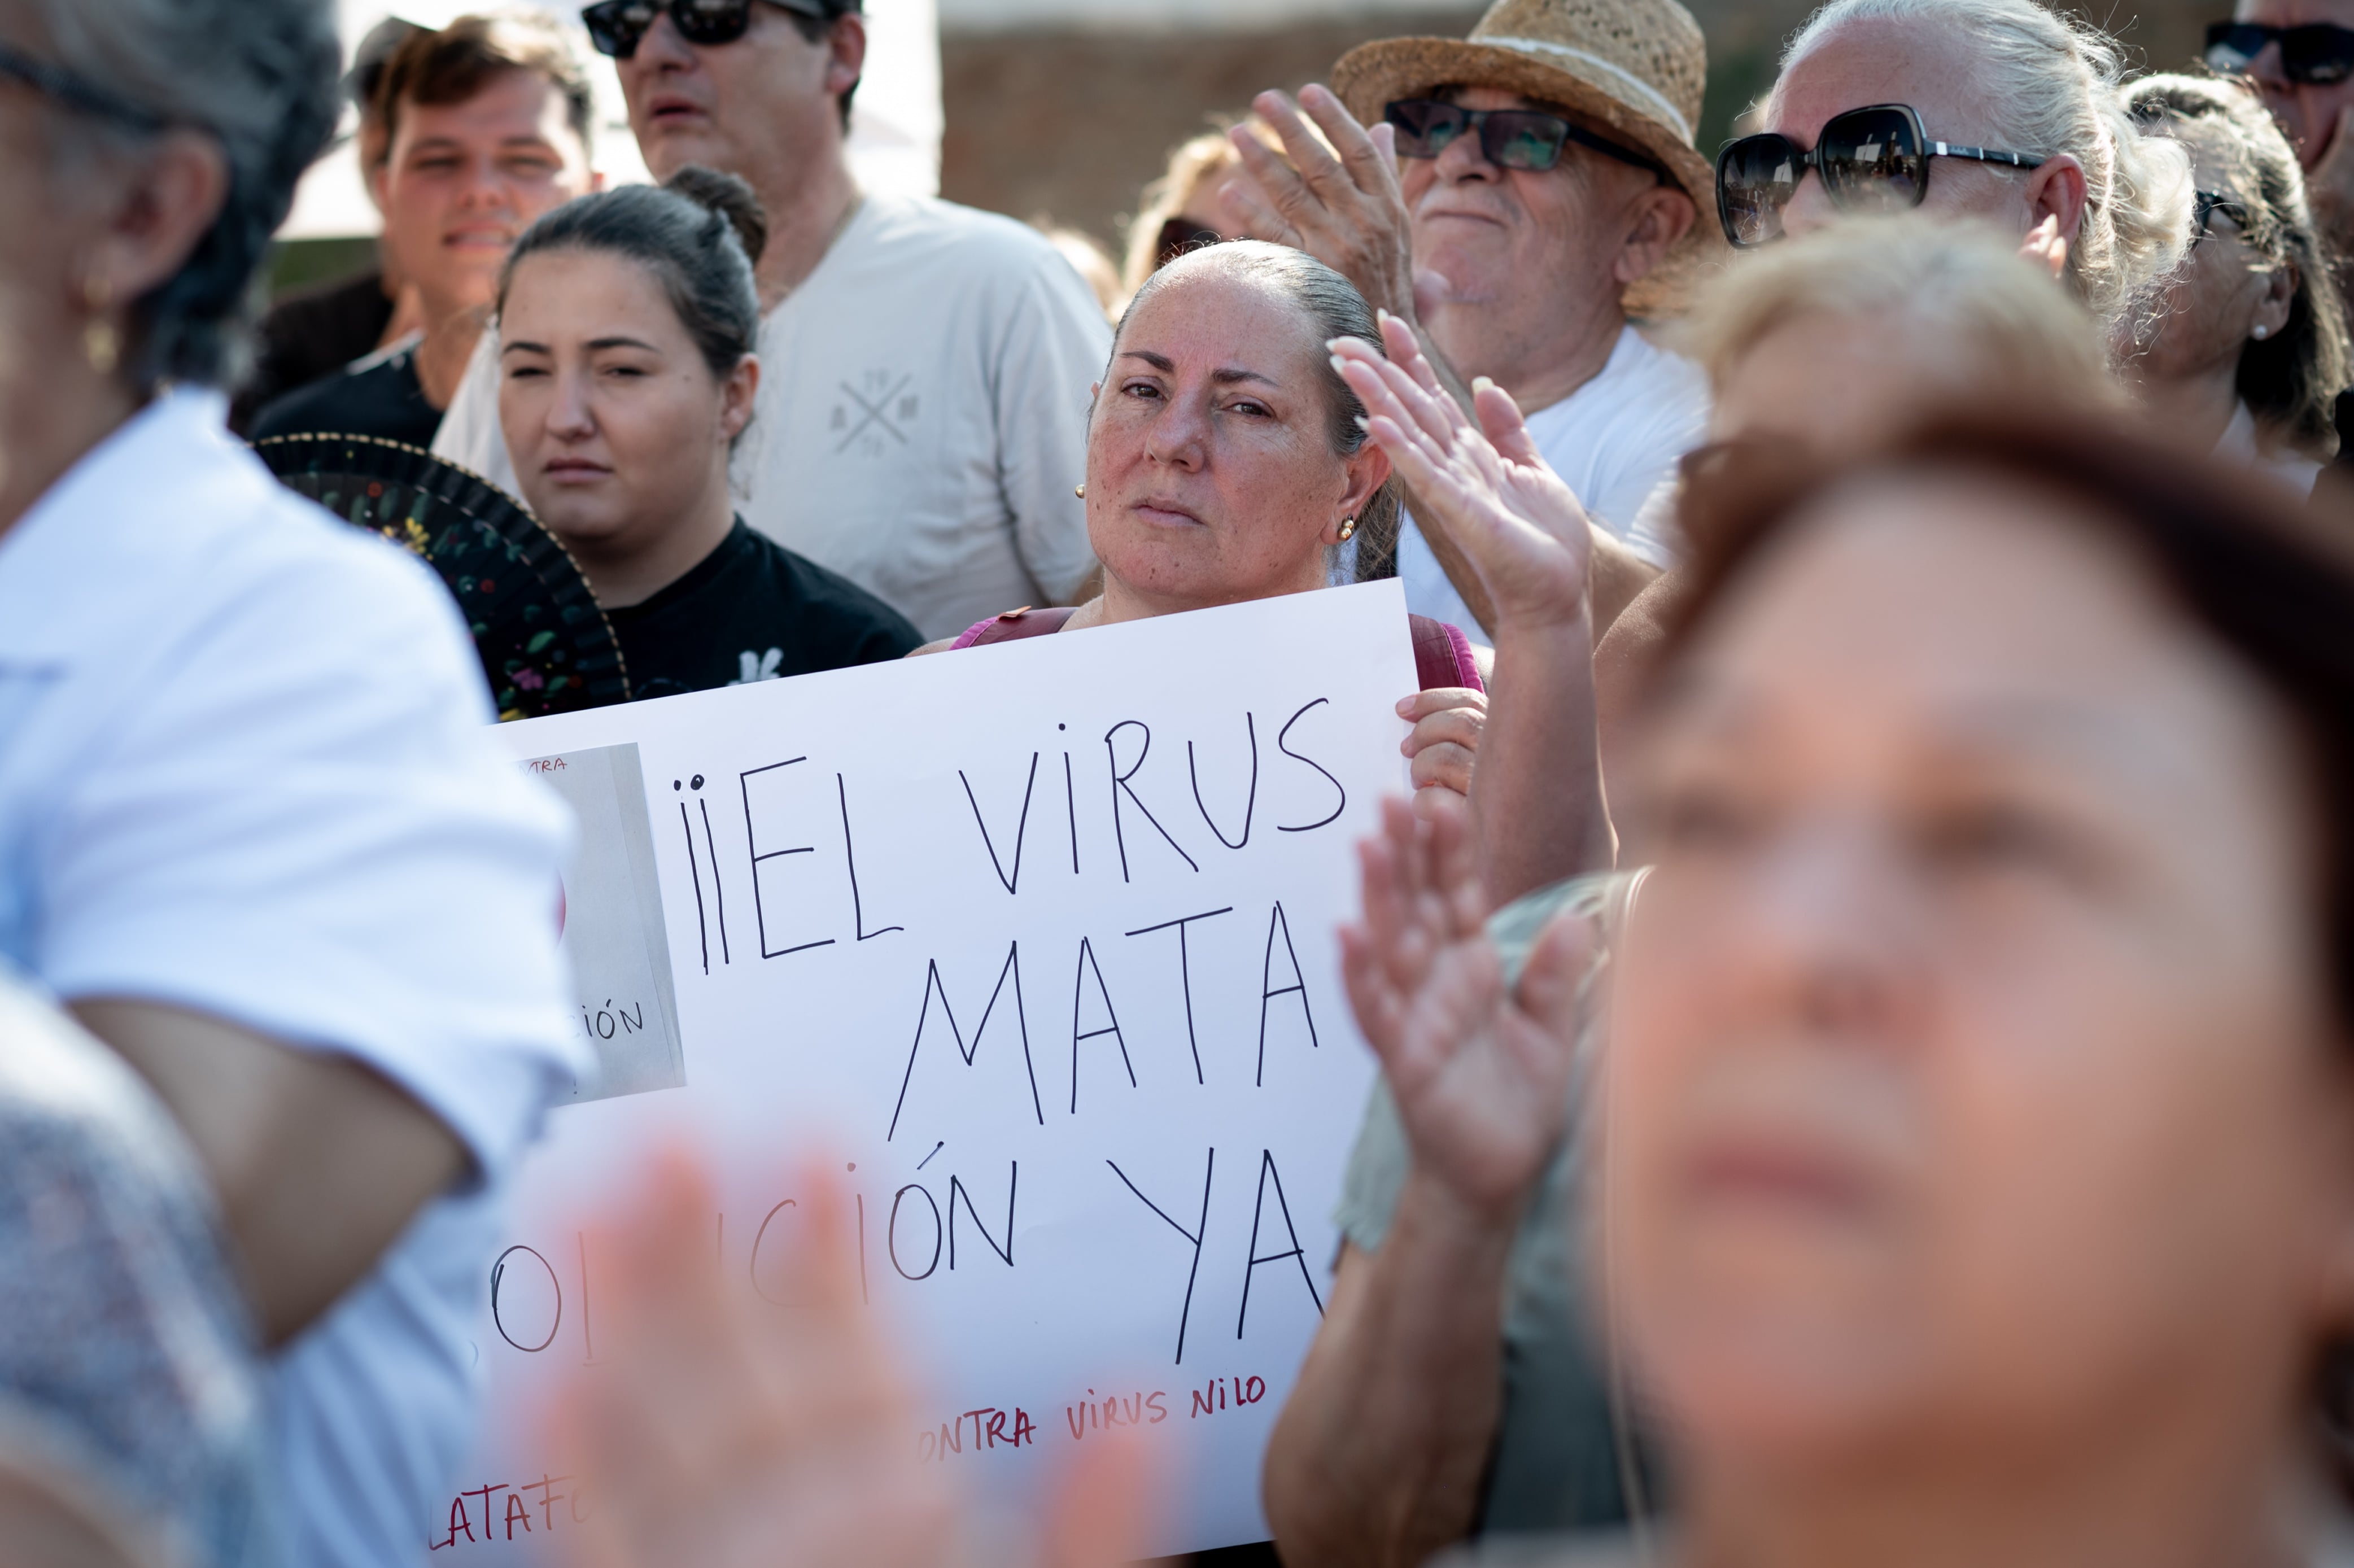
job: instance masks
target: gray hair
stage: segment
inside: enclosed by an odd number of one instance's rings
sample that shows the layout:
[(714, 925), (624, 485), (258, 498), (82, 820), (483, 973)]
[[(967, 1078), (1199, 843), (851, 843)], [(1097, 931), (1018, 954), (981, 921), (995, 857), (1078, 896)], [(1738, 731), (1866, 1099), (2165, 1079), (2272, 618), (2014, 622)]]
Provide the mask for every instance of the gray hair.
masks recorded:
[[(1365, 416), (1364, 406), (1320, 351), (1323, 344), (1342, 335), (1359, 338), (1383, 350), (1374, 309), (1344, 276), (1302, 250), (1269, 242), (1236, 239), (1200, 248), (1150, 274), (1127, 305), (1113, 333), (1113, 356), (1137, 308), (1174, 278), (1212, 267), (1275, 285), (1304, 320), (1319, 350), (1316, 365), (1328, 411), (1328, 439), (1333, 454), (1344, 460), (1355, 457), (1369, 438), (1358, 421)], [(1397, 539), (1399, 502), (1395, 480), (1385, 480), (1358, 515), (1358, 575), (1361, 579), (1387, 567)], [(1108, 386), (1113, 379), (1109, 363), (1102, 378)]]
[(2243, 345), (2236, 378), (2236, 388), (2256, 418), (2309, 456), (2326, 460), (2338, 450), (2335, 402), (2354, 380), (2354, 349), (2326, 243), (2312, 213), (2297, 155), (2247, 79), (2166, 73), (2137, 80), (2124, 93), (2126, 110), (2149, 134), (2179, 136), (2196, 127), (2215, 132), (2236, 188), (2230, 192), (2248, 208), (2245, 244), (2274, 264), (2288, 267), (2296, 280), (2287, 319), (2279, 334)]
[(2067, 277), (2079, 298), (2104, 322), (2119, 322), (2180, 260), (2189, 244), (2192, 194), (2190, 161), (2179, 145), (2138, 135), (2119, 101), (2120, 50), (2105, 33), (2027, 0), (1829, 0), (1801, 27), (1784, 54), (1783, 75), (1833, 31), (1851, 22), (1875, 20), (1943, 25), (1966, 40), (1991, 109), (1984, 133), (1999, 147), (2040, 156), (2072, 154), (2083, 168), (2087, 196), (2080, 229), (2068, 252)]
[[(340, 48), (330, 0), (29, 0), (60, 66), (163, 126), (195, 129), (216, 140), (225, 154), (228, 186), (220, 211), (175, 274), (132, 304), (133, 333), (122, 374), (142, 389), (166, 380), (212, 385), (232, 384), (246, 368), (252, 282), (289, 208), (301, 174), (329, 142), (340, 110)], [(109, 147), (133, 154), (160, 132), (66, 108), (56, 118), (86, 138), (66, 145)]]

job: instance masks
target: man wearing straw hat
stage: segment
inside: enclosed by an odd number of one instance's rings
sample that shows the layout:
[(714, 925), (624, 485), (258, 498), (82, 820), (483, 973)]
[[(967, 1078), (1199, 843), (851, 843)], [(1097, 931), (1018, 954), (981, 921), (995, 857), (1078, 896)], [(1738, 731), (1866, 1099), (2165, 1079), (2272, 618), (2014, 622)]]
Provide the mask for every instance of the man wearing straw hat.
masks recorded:
[[(1228, 199), (1240, 229), (1303, 248), (1351, 277), (1374, 304), (1412, 322), (1451, 380), (1490, 377), (1521, 403), (1541, 449), (1595, 518), (1595, 625), (1599, 630), (1668, 560), (1658, 539), (1629, 532), (1642, 502), (1703, 436), (1708, 393), (1697, 370), (1635, 333), (1628, 319), (1669, 310), (1698, 265), (1723, 248), (1715, 224), (1695, 221), (1713, 202), (1712, 166), (1693, 146), (1707, 62), (1700, 27), (1676, 0), (1498, 0), (1466, 39), (1403, 37), (1365, 44), (1335, 65), (1332, 90), (1310, 86), (1297, 106), (1279, 93), (1262, 94), (1256, 109), (1283, 137), (1285, 157), (1244, 135), (1235, 144), (1250, 175)], [(1488, 623), (1484, 592), (1447, 539), (1406, 521), (1397, 561), (1414, 610), (1460, 624)]]

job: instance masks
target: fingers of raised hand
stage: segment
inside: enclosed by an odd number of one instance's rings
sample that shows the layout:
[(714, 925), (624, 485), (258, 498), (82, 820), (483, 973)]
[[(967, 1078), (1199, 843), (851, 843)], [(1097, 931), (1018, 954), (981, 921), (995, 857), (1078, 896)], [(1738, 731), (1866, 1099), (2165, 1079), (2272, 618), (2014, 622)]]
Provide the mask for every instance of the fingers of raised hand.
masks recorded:
[(1250, 204), (1256, 196), (1256, 206), (1267, 213), (1279, 214), (1297, 224), (1322, 205), (1307, 185), (1295, 167), (1246, 131), (1237, 127), (1228, 132), (1228, 143), (1235, 149), (1246, 180), (1235, 182), (1229, 188), (1228, 201)]
[(1289, 162), (1302, 182), (1330, 204), (1354, 186), (1341, 164), (1301, 111), (1304, 104), (1296, 104), (1288, 95), (1276, 91), (1260, 93), (1253, 101), (1254, 111), (1278, 134)]
[(1574, 1047), (1585, 1008), (1584, 982), (1595, 969), (1601, 940), (1597, 924), (1590, 916), (1565, 910), (1551, 919), (1540, 934), (1523, 969), (1514, 997), (1522, 1012), (1566, 1047)]
[(1416, 789), (1414, 804), (1417, 816), (1435, 821), (1435, 813), (1447, 803), (1444, 797), (1467, 798), (1473, 776), (1475, 754), (1471, 747), (1452, 743), (1428, 745), (1413, 757), (1409, 772)]
[(1511, 461), (1524, 466), (1543, 461), (1516, 401), (1495, 383), (1483, 376), (1473, 383), (1473, 408), (1480, 430), (1498, 453)]
[[(1313, 82), (1301, 89), (1297, 108), (1324, 133), (1321, 141), (1308, 136), (1315, 143), (1316, 176), (1346, 181), (1356, 190), (1372, 193), (1382, 190), (1384, 160), (1367, 130), (1327, 87)], [(1310, 166), (1303, 162), (1303, 173)]]
[(1433, 923), (1444, 931), (1448, 941), (1483, 937), (1488, 903), (1477, 874), (1476, 860), (1468, 821), (1460, 812), (1445, 812), (1429, 822), (1429, 879), (1432, 896), (1441, 907)]
[(1410, 758), (1419, 758), (1424, 752), (1441, 746), (1457, 747), (1468, 756), (1476, 752), (1487, 711), (1483, 694), (1465, 689), (1426, 691), (1400, 705), (1402, 715), (1415, 726), (1401, 744), (1402, 753)]

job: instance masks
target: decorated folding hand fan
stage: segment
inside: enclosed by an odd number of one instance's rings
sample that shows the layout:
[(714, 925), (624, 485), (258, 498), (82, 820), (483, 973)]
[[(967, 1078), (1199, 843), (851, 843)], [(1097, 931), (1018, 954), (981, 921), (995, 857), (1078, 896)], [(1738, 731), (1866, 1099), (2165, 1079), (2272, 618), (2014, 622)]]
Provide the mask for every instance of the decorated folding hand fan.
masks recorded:
[(438, 572), (466, 616), (502, 721), (627, 702), (630, 689), (618, 641), (582, 575), (559, 542), (514, 498), (474, 474), (401, 443), (359, 435), (306, 434), (264, 440), (255, 449), (280, 481), (355, 525), (368, 528), (420, 556)]

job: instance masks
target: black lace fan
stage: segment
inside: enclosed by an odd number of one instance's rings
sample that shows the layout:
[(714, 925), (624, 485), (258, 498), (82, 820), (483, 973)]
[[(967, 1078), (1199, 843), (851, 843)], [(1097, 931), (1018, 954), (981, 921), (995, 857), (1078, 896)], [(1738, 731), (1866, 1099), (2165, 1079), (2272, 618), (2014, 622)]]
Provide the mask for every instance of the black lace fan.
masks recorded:
[(359, 435), (304, 434), (264, 440), (254, 449), (282, 482), (339, 516), (408, 548), (433, 567), (454, 597), (471, 629), (501, 720), (534, 717), (628, 701), (631, 692), (618, 641), (580, 572), (559, 541), (514, 498), (478, 476), (405, 444)]

